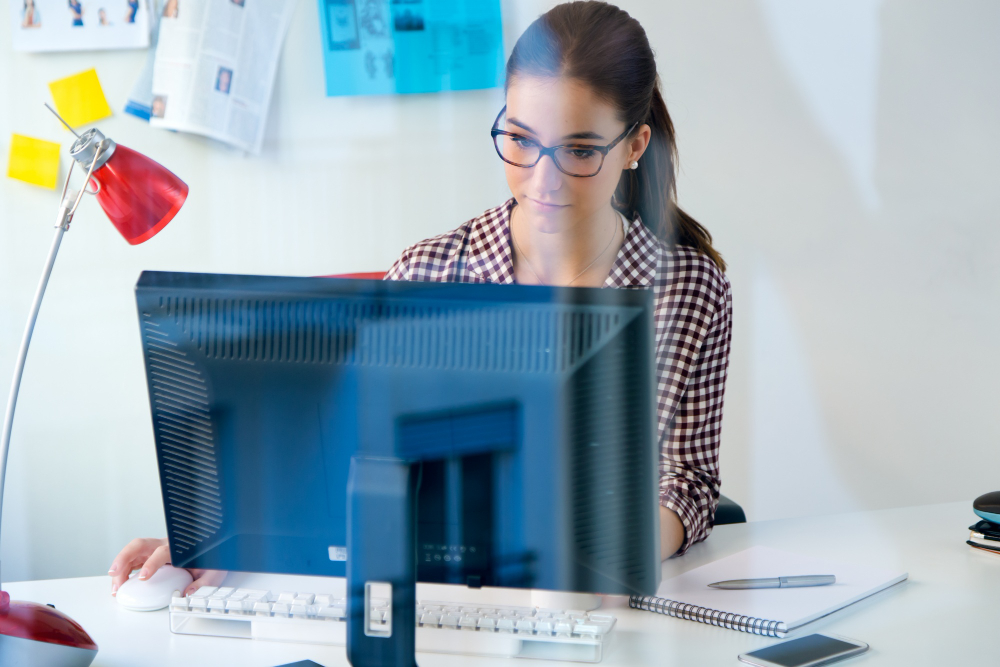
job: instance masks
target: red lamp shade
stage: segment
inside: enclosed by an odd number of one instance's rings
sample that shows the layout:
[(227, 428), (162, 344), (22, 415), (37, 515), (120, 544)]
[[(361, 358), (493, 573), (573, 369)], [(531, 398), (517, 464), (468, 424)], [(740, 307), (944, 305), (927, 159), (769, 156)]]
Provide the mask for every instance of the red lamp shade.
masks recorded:
[(151, 238), (170, 222), (184, 203), (188, 194), (188, 186), (174, 174), (152, 159), (103, 137), (97, 130), (89, 130), (71, 147), (71, 154), (85, 169), (89, 169), (95, 154), (99, 152), (91, 180), (99, 187), (96, 199), (109, 218), (128, 243), (137, 245)]

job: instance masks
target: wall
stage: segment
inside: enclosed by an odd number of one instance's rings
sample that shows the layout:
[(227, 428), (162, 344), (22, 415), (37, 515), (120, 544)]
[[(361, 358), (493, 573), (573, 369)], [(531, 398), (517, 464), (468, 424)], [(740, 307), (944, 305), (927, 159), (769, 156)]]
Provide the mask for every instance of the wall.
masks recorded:
[[(996, 177), (1000, 152), (998, 60), (1000, 9), (995, 3), (853, 0), (848, 2), (621, 0), (650, 33), (679, 138), (682, 166), (679, 188), (682, 205), (711, 230), (731, 267), (735, 309), (735, 332), (724, 428), (723, 489), (757, 519), (968, 499), (998, 487), (997, 354), (994, 336), (1000, 316)], [(202, 138), (157, 131), (122, 113), (98, 125), (109, 137), (158, 159), (192, 184), (190, 199), (178, 218), (152, 242), (133, 248), (124, 243), (91, 201), (78, 215), (56, 266), (29, 358), (11, 450), (2, 537), (3, 578), (11, 580), (100, 574), (131, 536), (165, 534), (131, 286), (142, 269), (307, 275), (386, 268), (406, 245), (456, 225), (507, 198), (506, 184), (486, 132), (503, 100), (499, 90), (398, 98), (325, 98), (315, 2), (300, 2), (283, 53), (263, 154), (249, 157)], [(145, 53), (12, 54), (8, 13), (0, 12), (0, 151), (6, 156), (11, 131), (70, 143), (43, 108), (49, 80), (95, 66), (112, 106), (119, 110), (143, 62)], [(0, 383), (6, 389), (28, 307), (51, 236), (57, 194), (3, 178), (0, 182)], [(504, 0), (507, 46), (552, 1)]]

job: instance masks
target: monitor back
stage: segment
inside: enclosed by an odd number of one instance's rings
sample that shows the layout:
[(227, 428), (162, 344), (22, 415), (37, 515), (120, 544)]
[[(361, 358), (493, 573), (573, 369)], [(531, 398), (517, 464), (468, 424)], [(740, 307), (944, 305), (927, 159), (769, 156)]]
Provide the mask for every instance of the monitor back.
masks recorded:
[(659, 577), (656, 438), (654, 417), (651, 295), (648, 291), (267, 277), (144, 272), (137, 285), (137, 299), (161, 484), (173, 563), (181, 567), (335, 576), (345, 576), (347, 479), (351, 456), (358, 452), (419, 460), (417, 576), (419, 581), (609, 593), (654, 593)]

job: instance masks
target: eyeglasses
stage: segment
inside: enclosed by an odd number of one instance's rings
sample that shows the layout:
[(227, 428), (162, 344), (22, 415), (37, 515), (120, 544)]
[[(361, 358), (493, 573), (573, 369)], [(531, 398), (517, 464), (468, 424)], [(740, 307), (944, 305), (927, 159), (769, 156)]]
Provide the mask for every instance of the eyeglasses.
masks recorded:
[(496, 150), (500, 158), (509, 164), (520, 167), (529, 168), (534, 166), (546, 155), (550, 156), (558, 169), (566, 175), (577, 177), (593, 177), (600, 172), (607, 154), (635, 129), (638, 123), (633, 124), (609, 144), (604, 146), (585, 144), (571, 144), (547, 147), (528, 137), (498, 129), (499, 124), (506, 111), (506, 105), (501, 111), (494, 123), (491, 133)]

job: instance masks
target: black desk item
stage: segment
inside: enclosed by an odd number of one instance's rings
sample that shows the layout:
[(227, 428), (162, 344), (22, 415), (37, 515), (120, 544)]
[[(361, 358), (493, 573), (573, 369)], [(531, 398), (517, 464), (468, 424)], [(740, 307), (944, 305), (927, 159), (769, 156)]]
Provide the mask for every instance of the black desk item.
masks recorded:
[(995, 524), (1000, 524), (1000, 491), (996, 491), (979, 496), (973, 503), (973, 509), (975, 513), (983, 519)]

